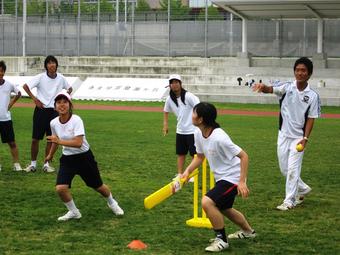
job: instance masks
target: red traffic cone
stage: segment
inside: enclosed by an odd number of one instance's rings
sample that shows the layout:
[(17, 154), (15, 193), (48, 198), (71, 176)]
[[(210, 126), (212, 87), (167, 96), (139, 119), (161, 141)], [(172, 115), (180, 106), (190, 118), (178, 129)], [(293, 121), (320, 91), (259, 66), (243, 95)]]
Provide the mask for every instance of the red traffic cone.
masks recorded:
[(146, 249), (147, 247), (147, 245), (140, 240), (134, 240), (130, 242), (127, 246), (128, 248), (137, 250)]

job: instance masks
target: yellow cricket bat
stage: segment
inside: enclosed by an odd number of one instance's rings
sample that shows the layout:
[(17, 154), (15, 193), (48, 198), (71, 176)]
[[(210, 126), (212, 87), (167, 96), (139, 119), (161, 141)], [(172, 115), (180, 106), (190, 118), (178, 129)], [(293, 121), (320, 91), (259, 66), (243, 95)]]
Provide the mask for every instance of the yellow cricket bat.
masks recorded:
[[(146, 209), (152, 209), (152, 208), (177, 192), (181, 189), (185, 181), (184, 179), (180, 179), (179, 175), (171, 182), (155, 192), (150, 195), (144, 199), (144, 205)], [(188, 179), (198, 174), (198, 169), (196, 169), (189, 175)]]

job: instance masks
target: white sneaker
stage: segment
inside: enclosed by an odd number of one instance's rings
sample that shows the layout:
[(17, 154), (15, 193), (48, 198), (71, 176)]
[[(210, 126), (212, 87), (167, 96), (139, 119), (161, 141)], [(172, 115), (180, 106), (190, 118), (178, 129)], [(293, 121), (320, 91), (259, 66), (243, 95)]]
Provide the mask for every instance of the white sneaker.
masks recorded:
[(294, 206), (292, 205), (290, 205), (286, 203), (282, 203), (282, 204), (276, 207), (276, 209), (283, 211), (286, 211), (294, 208)]
[(82, 216), (79, 210), (75, 211), (69, 211), (64, 215), (58, 218), (58, 221), (67, 221), (71, 219), (80, 219)]
[(305, 190), (299, 190), (297, 196), (295, 198), (295, 205), (299, 205), (303, 203), (304, 201), (305, 196), (310, 193), (312, 189), (308, 186), (307, 187)]
[(51, 167), (53, 166), (48, 165), (44, 165), (42, 170), (47, 173), (51, 173), (55, 171), (55, 168)]
[(213, 238), (211, 243), (207, 248), (206, 246), (205, 251), (212, 252), (219, 252), (224, 250), (228, 248), (229, 246), (228, 242), (226, 242), (219, 238), (215, 238), (214, 240)]
[(228, 239), (241, 239), (254, 238), (256, 237), (256, 233), (254, 229), (251, 233), (247, 233), (242, 230), (240, 230), (228, 235)]
[(109, 208), (113, 211), (114, 214), (119, 216), (120, 215), (124, 215), (124, 211), (123, 210), (118, 204), (119, 203), (114, 203), (110, 205), (109, 203), (107, 204)]
[(36, 171), (36, 167), (35, 167), (32, 165), (28, 165), (24, 170), (24, 171), (29, 172), (35, 172)]
[(23, 170), (19, 163), (14, 163), (13, 167), (13, 171), (22, 171)]

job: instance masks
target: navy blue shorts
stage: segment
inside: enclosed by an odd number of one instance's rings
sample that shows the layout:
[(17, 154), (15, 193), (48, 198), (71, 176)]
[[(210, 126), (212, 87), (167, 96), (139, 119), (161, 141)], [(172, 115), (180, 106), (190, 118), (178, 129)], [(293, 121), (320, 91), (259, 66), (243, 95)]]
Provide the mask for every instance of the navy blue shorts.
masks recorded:
[(176, 154), (179, 155), (185, 155), (189, 152), (191, 156), (194, 156), (196, 153), (196, 148), (194, 142), (194, 135), (192, 134), (186, 135), (176, 133)]
[(237, 189), (237, 185), (224, 180), (219, 180), (221, 181), (216, 182), (215, 187), (206, 193), (206, 196), (213, 200), (218, 208), (221, 210), (232, 208), (235, 198), (238, 192)]
[(8, 120), (10, 121), (0, 121), (0, 127), (1, 139), (2, 143), (6, 143), (13, 142), (15, 141), (15, 137), (14, 133), (12, 120)]
[(33, 118), (33, 128), (32, 137), (33, 139), (42, 140), (46, 134), (47, 136), (51, 135), (51, 130), (50, 123), (54, 118), (58, 116), (58, 112), (53, 109), (55, 108), (40, 108), (36, 107), (34, 111)]
[(103, 184), (96, 161), (93, 154), (90, 149), (89, 151), (80, 154), (70, 155), (62, 155), (60, 159), (60, 165), (56, 183), (56, 185), (68, 185), (71, 189), (71, 184), (73, 179), (75, 175), (79, 175), (83, 180), (86, 184), (88, 186), (96, 189), (103, 185)]

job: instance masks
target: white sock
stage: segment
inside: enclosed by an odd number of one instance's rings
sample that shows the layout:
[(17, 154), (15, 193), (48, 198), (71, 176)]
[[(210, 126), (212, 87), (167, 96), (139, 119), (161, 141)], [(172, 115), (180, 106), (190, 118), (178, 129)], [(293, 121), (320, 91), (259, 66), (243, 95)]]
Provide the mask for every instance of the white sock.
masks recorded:
[(111, 192), (110, 195), (106, 198), (109, 205), (116, 204), (117, 204), (117, 201), (113, 198)]
[(64, 203), (68, 210), (71, 211), (78, 211), (78, 209), (75, 204), (73, 198), (72, 200), (66, 203)]
[(16, 167), (20, 167), (20, 164), (17, 162), (15, 162), (14, 165)]
[(36, 167), (37, 165), (37, 161), (35, 160), (36, 161), (31, 161), (31, 166), (32, 166)]
[(44, 168), (45, 166), (48, 167), (49, 166), (49, 162), (48, 161), (44, 163)]

